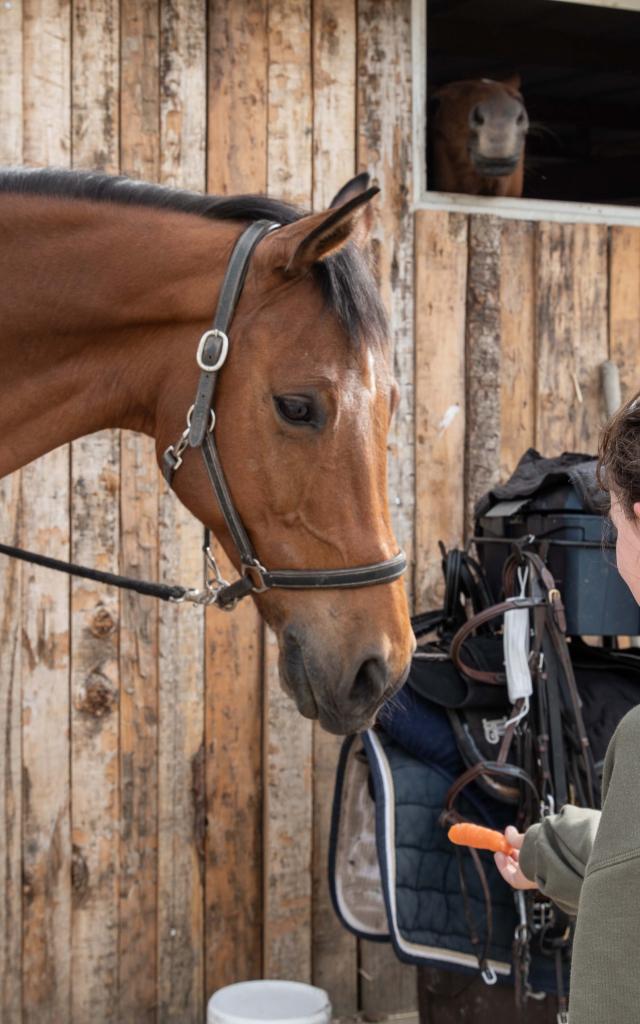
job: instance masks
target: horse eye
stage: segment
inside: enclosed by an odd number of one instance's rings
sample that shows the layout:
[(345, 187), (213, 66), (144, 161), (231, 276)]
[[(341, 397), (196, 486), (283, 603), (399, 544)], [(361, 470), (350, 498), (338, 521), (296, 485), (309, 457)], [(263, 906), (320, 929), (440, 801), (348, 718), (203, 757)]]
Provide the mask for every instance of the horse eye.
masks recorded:
[(278, 412), (283, 419), (287, 422), (295, 424), (303, 424), (314, 423), (316, 418), (313, 403), (308, 397), (292, 395), (293, 396), (275, 396), (275, 402)]

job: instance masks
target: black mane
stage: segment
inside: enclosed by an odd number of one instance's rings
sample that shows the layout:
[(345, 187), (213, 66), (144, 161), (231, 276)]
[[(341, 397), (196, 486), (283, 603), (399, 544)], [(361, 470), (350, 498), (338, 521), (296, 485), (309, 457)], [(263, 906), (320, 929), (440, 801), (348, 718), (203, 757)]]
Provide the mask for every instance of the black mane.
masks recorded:
[[(0, 170), (0, 192), (44, 195), (59, 198), (73, 198), (173, 210), (221, 220), (253, 221), (260, 219), (270, 219), (284, 225), (295, 221), (307, 212), (289, 204), (263, 195), (214, 196), (142, 182), (121, 176), (111, 176), (98, 172), (19, 168)], [(387, 338), (388, 330), (387, 319), (372, 275), (363, 257), (356, 247), (349, 244), (342, 250), (317, 264), (313, 269), (328, 307), (335, 312), (350, 338), (357, 342), (380, 342)]]

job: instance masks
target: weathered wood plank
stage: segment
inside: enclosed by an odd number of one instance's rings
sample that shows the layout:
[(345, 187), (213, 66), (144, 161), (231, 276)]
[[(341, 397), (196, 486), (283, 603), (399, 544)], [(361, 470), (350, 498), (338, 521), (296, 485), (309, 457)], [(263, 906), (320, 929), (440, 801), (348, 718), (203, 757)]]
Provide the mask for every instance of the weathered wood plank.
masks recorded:
[(269, 0), (268, 37), (268, 194), (305, 206), (310, 206), (312, 188), (312, 162), (311, 157), (312, 131), (311, 48), (311, 0)]
[(638, 367), (640, 348), (640, 230), (636, 228), (615, 226), (610, 229), (609, 297), (610, 301), (609, 318), (609, 333), (610, 357), (619, 368), (623, 402), (635, 394), (640, 386)]
[[(415, 459), (413, 313), (413, 219), (410, 207), (410, 187), (412, 168), (411, 0), (364, 0), (358, 3), (358, 168), (367, 169), (382, 191), (377, 204), (378, 214), (373, 233), (372, 248), (378, 277), (390, 320), (394, 366), (400, 389), (400, 402), (389, 437), (389, 497), (395, 533), (412, 567), (415, 557)], [(363, 1008), (369, 1013), (383, 1005), (391, 1012), (412, 1008), (415, 1004), (413, 971), (399, 964), (386, 947), (363, 942), (361, 950)], [(407, 574), (407, 586), (411, 592), (413, 573)], [(398, 997), (389, 999), (391, 991)]]
[(596, 450), (599, 431), (604, 418), (604, 407), (600, 384), (600, 365), (608, 356), (607, 317), (607, 227), (584, 224), (571, 225), (540, 223), (537, 230), (536, 261), (536, 318), (538, 377), (536, 420), (537, 447), (546, 455), (554, 455), (566, 450), (592, 452)]
[[(274, 636), (267, 630), (264, 652), (265, 711), (264, 715), (265, 787), (264, 826), (264, 977), (286, 977), (303, 981), (311, 980), (312, 723), (302, 718), (280, 688), (277, 661), (277, 646)], [(269, 64), (268, 87), (268, 193), (308, 207), (312, 201), (311, 0), (270, 0), (268, 30)]]
[(466, 425), (465, 448), (465, 538), (473, 532), (473, 511), (478, 498), (498, 481), (501, 437), (501, 351), (499, 294), (500, 290), (500, 245), (502, 221), (496, 217), (474, 216), (469, 221), (466, 329)]
[[(158, 604), (155, 600), (123, 592), (121, 598), (120, 667), (120, 778), (121, 794), (119, 908), (119, 1019), (151, 1024), (156, 1018), (157, 980), (157, 949), (158, 736)], [(122, 173), (152, 181), (159, 177), (159, 16), (156, 0), (123, 0), (121, 7), (121, 98), (120, 152)], [(121, 573), (151, 580), (158, 577), (158, 549), (157, 526), (158, 476), (153, 439), (129, 432), (121, 433), (120, 464)]]
[(529, 222), (504, 219), (502, 224), (500, 250), (500, 282), (499, 305), (501, 348), (500, 478), (505, 479), (512, 473), (519, 458), (535, 440), (536, 351), (534, 309), (534, 260), (535, 226)]
[[(254, 606), (245, 601), (230, 618), (211, 608), (206, 623), (207, 694), (205, 751), (207, 808), (205, 939), (207, 993), (228, 983), (260, 977), (262, 973), (262, 709), (261, 679), (262, 657), (262, 633)], [(228, 567), (231, 579), (234, 571), (216, 550), (224, 572)]]
[[(203, 616), (200, 608), (162, 605), (159, 615), (159, 722), (158, 805), (158, 1015), (163, 1024), (196, 1024), (202, 1020), (204, 1003), (203, 920), (204, 791), (203, 766), (204, 743)], [(205, 183), (206, 100), (206, 12), (203, 0), (161, 0), (160, 11), (161, 180), (168, 184), (202, 190)], [(197, 587), (202, 581), (201, 528), (171, 494), (163, 492), (160, 499), (160, 578), (192, 580)]]
[[(21, 571), (18, 562), (2, 559), (0, 569), (0, 740), (2, 752), (0, 759), (0, 930), (0, 1019), (10, 1024), (21, 1024), (22, 980), (21, 833), (22, 804), (21, 797), (21, 666), (20, 661)], [(18, 2), (0, 8), (0, 143), (0, 164), (19, 164), (22, 160), (23, 113), (22, 106), (22, 3)], [(8, 544), (18, 544), (20, 515), (20, 473), (0, 481), (0, 536), (10, 538)]]
[(411, 211), (412, 137), (411, 4), (408, 0), (365, 0), (358, 4), (358, 167), (369, 171), (382, 191), (376, 203), (378, 214), (373, 234), (372, 249), (383, 296), (390, 316), (391, 335), (394, 345), (394, 368), (400, 387), (400, 402), (389, 437), (389, 496), (396, 536), (412, 565), (414, 557), (415, 477), (414, 454), (413, 245), (413, 217)]
[(440, 539), (447, 547), (460, 545), (463, 535), (465, 403), (465, 338), (467, 251), (467, 219), (462, 215), (421, 210), (416, 216), (415, 286), (416, 290), (416, 562), (415, 590), (417, 607), (422, 611), (438, 607), (444, 593), (438, 546)]
[[(71, 1019), (70, 992), (71, 860), (69, 794), (69, 581), (46, 570), (24, 565), (22, 569), (22, 655), (23, 677), (22, 712), (23, 845), (23, 1024), (57, 1024)], [(28, 165), (67, 165), (70, 152), (70, 10), (68, 0), (25, 0), (23, 7), (23, 158)], [(21, 540), (60, 559), (69, 557), (69, 450), (64, 446), (22, 471), (21, 503)]]
[[(118, 661), (119, 592), (89, 581), (71, 580), (71, 823), (73, 850), (72, 900), (72, 1021), (80, 1024), (94, 1015), (106, 1023), (118, 1020), (118, 921), (119, 819), (118, 708), (119, 694)], [(118, 171), (118, 6), (116, 0), (101, 0), (97, 3), (75, 0), (72, 10), (72, 164), (79, 167)], [(71, 560), (113, 572), (118, 570), (119, 437), (115, 431), (107, 431), (74, 441), (71, 447)]]
[[(208, 994), (228, 983), (262, 976), (263, 905), (262, 846), (263, 791), (262, 764), (262, 627), (253, 603), (244, 601), (230, 617), (211, 609), (206, 614), (206, 666), (205, 751), (207, 812), (205, 880), (205, 932), (206, 988)], [(265, 192), (267, 184), (267, 0), (248, 0), (232, 5), (216, 1), (209, 8), (210, 47), (209, 84), (208, 189), (214, 193)], [(214, 542), (215, 553), (226, 579), (236, 574), (219, 545)]]
[[(0, 846), (0, 1018), (8, 1024), (21, 1024), (22, 919), (21, 824), (22, 811), (21, 788), (21, 656), (20, 641), (21, 575), (19, 563), (3, 558), (0, 564), (0, 731), (2, 754), (0, 758), (0, 827), (2, 838)], [(9, 538), (8, 543), (16, 546), (19, 542), (19, 526), (21, 511), (19, 500), (20, 474), (14, 474), (0, 481), (0, 536)]]
[(265, 190), (267, 178), (267, 138), (266, 99), (268, 79), (267, 62), (267, 30), (268, 0), (242, 0), (231, 5), (221, 0), (211, 0), (209, 8), (209, 39), (208, 170), (210, 191), (223, 194)]
[[(327, 208), (338, 189), (356, 172), (356, 0), (316, 0), (313, 7), (313, 208)], [(316, 723), (313, 730), (313, 805), (312, 982), (330, 992), (334, 1016), (352, 1015), (358, 1008), (357, 941), (339, 923), (333, 910), (328, 887), (328, 851), (335, 772), (341, 744), (340, 738), (328, 734)]]
[(21, 0), (17, 0), (10, 4), (3, 4), (0, 8), (0, 111), (3, 129), (0, 135), (0, 164), (13, 165), (21, 163), (22, 159), (23, 123), (23, 100), (22, 85), (23, 63), (23, 42), (22, 27), (23, 13)]

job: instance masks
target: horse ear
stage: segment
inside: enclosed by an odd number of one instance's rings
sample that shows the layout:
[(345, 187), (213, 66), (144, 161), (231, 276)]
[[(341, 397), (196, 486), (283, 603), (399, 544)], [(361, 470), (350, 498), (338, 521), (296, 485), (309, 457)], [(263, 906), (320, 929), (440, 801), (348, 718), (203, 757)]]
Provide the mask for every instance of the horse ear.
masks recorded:
[(362, 244), (369, 230), (371, 215), (370, 201), (380, 190), (376, 187), (369, 187), (339, 206), (317, 214), (312, 214), (281, 229), (274, 233), (273, 240), (279, 247), (273, 251), (277, 265), (282, 268), (288, 277), (299, 277), (305, 275), (314, 264), (342, 248), (350, 241)]
[(368, 189), (370, 181), (370, 176), (367, 172), (363, 172), (348, 181), (336, 194), (330, 204), (330, 208), (335, 208), (340, 206), (354, 197), (360, 195)]
[(501, 79), (502, 83), (516, 90), (516, 91), (520, 91), (522, 83), (521, 75), (515, 71), (514, 73), (506, 77)]

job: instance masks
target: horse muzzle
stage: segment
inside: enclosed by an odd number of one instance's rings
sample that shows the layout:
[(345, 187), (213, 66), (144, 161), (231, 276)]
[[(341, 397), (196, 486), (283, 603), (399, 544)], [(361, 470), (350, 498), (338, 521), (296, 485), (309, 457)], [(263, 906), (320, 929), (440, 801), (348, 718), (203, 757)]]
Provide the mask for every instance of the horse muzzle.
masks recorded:
[(406, 681), (409, 665), (397, 676), (381, 653), (373, 649), (361, 652), (350, 665), (342, 665), (329, 649), (321, 660), (302, 633), (287, 626), (281, 639), (280, 674), (284, 688), (293, 698), (301, 715), (311, 719), (318, 719), (325, 730), (338, 735), (352, 734), (372, 725), (380, 708)]

